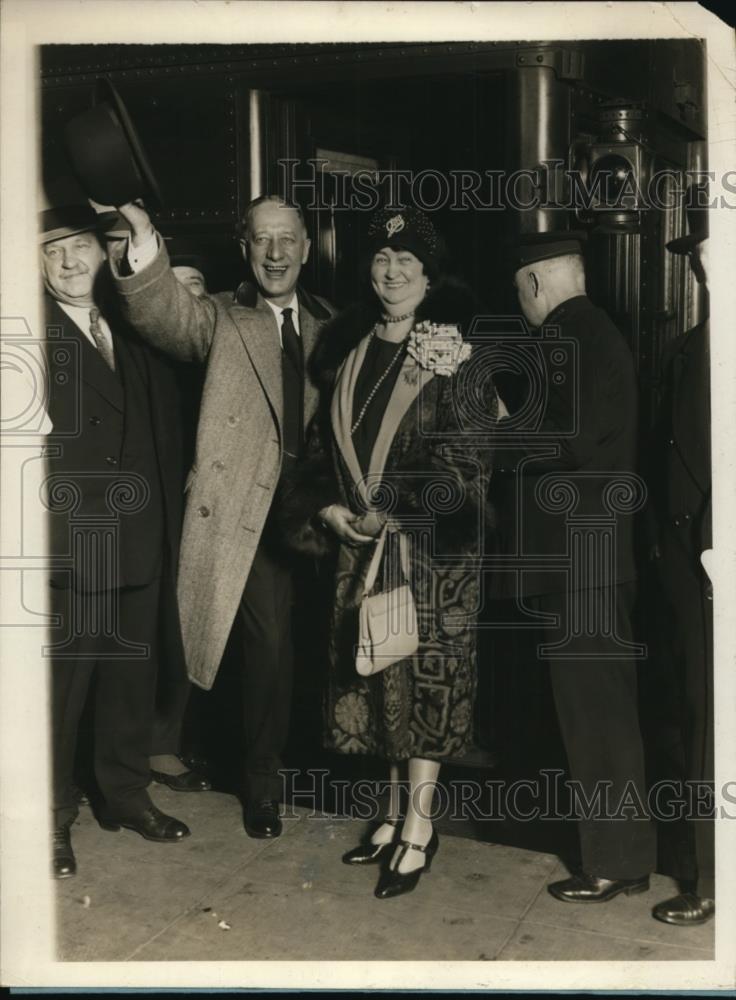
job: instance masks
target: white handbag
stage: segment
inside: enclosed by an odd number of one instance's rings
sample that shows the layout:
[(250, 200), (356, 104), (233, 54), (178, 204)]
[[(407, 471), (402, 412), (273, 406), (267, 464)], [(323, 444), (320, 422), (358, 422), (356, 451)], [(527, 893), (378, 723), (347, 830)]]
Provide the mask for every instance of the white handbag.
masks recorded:
[[(413, 655), (418, 650), (418, 624), (415, 604), (411, 590), (407, 582), (377, 594), (370, 593), (374, 586), (385, 548), (388, 526), (384, 526), (377, 542), (366, 576), (362, 600), (359, 611), (359, 640), (356, 649), (356, 671), (362, 676), (368, 676), (378, 673), (394, 663)], [(405, 580), (409, 577), (408, 540), (404, 534), (398, 532), (401, 567)]]

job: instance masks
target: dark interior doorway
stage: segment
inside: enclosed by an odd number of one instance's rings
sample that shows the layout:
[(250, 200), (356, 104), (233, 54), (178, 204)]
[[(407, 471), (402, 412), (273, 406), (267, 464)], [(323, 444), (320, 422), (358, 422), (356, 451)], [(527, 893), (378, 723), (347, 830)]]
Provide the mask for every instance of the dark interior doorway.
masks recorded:
[[(451, 269), (468, 281), (482, 303), (497, 311), (506, 311), (511, 304), (511, 286), (504, 272), (504, 252), (510, 212), (475, 210), (471, 199), (459, 189), (463, 182), (458, 175), (487, 177), (486, 172), (509, 169), (507, 74), (473, 74), (382, 79), (354, 79), (339, 86), (321, 86), (278, 95), (295, 132), (287, 147), (299, 163), (297, 179), (303, 183), (314, 175), (307, 161), (333, 153), (326, 171), (340, 170), (341, 161), (396, 172), (395, 190), (400, 195), (413, 192), (419, 207), (426, 206), (447, 244)], [(308, 210), (308, 191), (298, 191), (310, 219), (313, 236), (313, 253), (310, 276), (315, 288), (342, 306), (355, 299), (360, 290), (360, 241), (373, 208), (358, 206), (353, 196), (351, 210), (343, 207), (344, 196), (354, 194), (351, 176), (337, 181), (334, 174), (322, 186), (326, 201), (333, 197), (335, 205)], [(383, 197), (391, 190), (386, 182), (376, 188)], [(486, 179), (484, 193), (491, 183)]]

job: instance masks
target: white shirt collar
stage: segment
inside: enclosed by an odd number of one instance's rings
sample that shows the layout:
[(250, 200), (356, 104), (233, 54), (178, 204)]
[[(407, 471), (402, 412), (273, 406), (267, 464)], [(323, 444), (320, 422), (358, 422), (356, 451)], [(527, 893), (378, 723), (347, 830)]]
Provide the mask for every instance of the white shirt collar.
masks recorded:
[(285, 306), (277, 305), (269, 299), (265, 299), (265, 300), (276, 316), (276, 317), (280, 324), (282, 321), (282, 314), (285, 309), (290, 308), (292, 311), (292, 318), (296, 325), (298, 322), (298, 297), (296, 291), (295, 291), (290, 301)]
[(282, 334), (283, 312), (286, 309), (292, 309), (292, 319), (295, 330), (300, 336), (298, 297), (295, 291), (290, 301), (284, 306), (277, 305), (269, 299), (265, 300), (275, 315), (279, 332), (279, 336), (283, 347)]

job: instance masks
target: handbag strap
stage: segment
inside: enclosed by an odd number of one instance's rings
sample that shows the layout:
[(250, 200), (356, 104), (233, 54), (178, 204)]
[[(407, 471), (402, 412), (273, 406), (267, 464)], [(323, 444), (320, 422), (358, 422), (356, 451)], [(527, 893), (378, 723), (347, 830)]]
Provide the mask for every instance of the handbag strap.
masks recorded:
[(373, 555), (367, 571), (364, 583), (363, 594), (366, 595), (370, 593), (375, 583), (382, 558), (384, 550), (388, 528), (387, 523), (382, 529), (374, 548)]
[(406, 535), (394, 528), (390, 529), (387, 522), (382, 529), (375, 546), (373, 555), (366, 574), (364, 585), (363, 594), (368, 595), (374, 587), (385, 548), (386, 540), (389, 529), (399, 535), (399, 545), (401, 568), (405, 578), (409, 581), (409, 558), (408, 539)]

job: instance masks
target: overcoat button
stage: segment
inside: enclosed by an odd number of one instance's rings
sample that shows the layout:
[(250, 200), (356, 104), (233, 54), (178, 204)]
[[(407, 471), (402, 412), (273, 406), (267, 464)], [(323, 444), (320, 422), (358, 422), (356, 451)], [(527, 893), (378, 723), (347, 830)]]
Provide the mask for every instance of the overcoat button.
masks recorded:
[(91, 416), (89, 419), (89, 424), (93, 426), (98, 426), (101, 422), (101, 418), (97, 416)]
[(674, 521), (675, 526), (679, 526), (679, 519), (675, 518)]
[(670, 444), (668, 445), (674, 445), (674, 440), (672, 439), (670, 439), (668, 443)]
[(112, 466), (116, 466), (118, 463), (117, 459), (113, 456), (107, 456), (105, 460), (108, 464)]
[(230, 427), (234, 427), (238, 424), (239, 420), (238, 416), (232, 415), (228, 415), (227, 422)]
[(212, 468), (217, 471), (223, 470), (225, 467), (223, 462), (219, 460), (215, 460), (212, 464)]
[(204, 505), (199, 507), (199, 515), (205, 518), (210, 515), (210, 511), (208, 507)]

